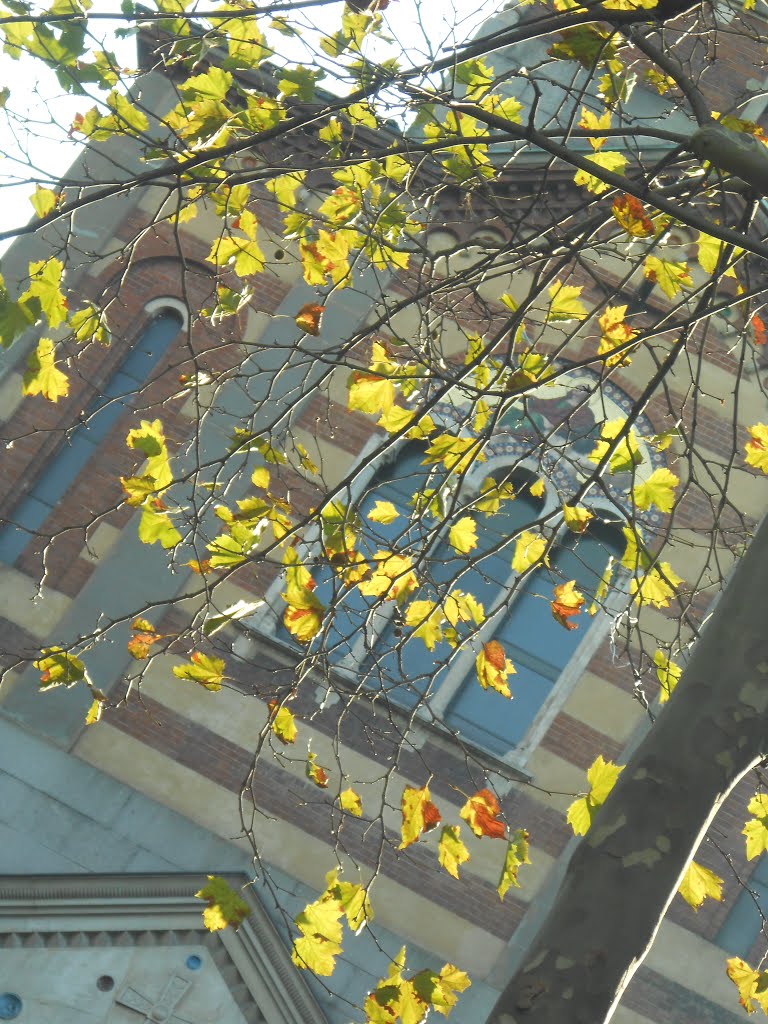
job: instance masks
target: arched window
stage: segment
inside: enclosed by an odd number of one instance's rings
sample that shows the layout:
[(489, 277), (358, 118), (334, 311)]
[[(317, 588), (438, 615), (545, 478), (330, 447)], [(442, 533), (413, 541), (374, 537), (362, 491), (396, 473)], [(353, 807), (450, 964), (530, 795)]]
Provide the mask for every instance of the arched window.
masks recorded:
[[(426, 697), (435, 716), (471, 743), (501, 756), (520, 744), (593, 623), (585, 608), (576, 630), (565, 629), (551, 614), (553, 587), (573, 579), (590, 605), (610, 558), (620, 556), (623, 546), (621, 530), (614, 524), (595, 521), (584, 534), (574, 535), (563, 528), (546, 567), (539, 568), (515, 591), (515, 574), (511, 568), (515, 535), (542, 515), (546, 502), (529, 494), (535, 477), (524, 471), (495, 473), (496, 482), (511, 482), (517, 496), (491, 516), (475, 513), (478, 541), (469, 559), (455, 552), (431, 517), (414, 514), (414, 494), (437, 486), (440, 476), (423, 464), (423, 447), (414, 443), (374, 476), (358, 509), (362, 523), (361, 553), (369, 559), (377, 550), (412, 550), (423, 559), (415, 569), (423, 589), (413, 597), (436, 599), (457, 588), (483, 603), (487, 621), (479, 637), (500, 640), (518, 673), (511, 678), (512, 701), (490, 690), (483, 692), (476, 678), (475, 661), (479, 646), (476, 642), (454, 651), (446, 641), (438, 641), (432, 650), (404, 624), (393, 601), (381, 606), (354, 588), (334, 587), (329, 573), (315, 573), (320, 600), (333, 608), (326, 640), (333, 661), (363, 676), (372, 693), (383, 693), (397, 705), (410, 709)], [(372, 523), (366, 516), (378, 501), (391, 502), (401, 515), (390, 524)]]
[(81, 421), (39, 471), (35, 483), (12, 511), (13, 522), (7, 522), (0, 529), (0, 561), (13, 566), (26, 546), (32, 532), (39, 530), (96, 450), (114, 424), (130, 405), (134, 395), (146, 382), (150, 374), (183, 326), (183, 315), (174, 308), (163, 308), (154, 317), (107, 381), (101, 392), (84, 411)]

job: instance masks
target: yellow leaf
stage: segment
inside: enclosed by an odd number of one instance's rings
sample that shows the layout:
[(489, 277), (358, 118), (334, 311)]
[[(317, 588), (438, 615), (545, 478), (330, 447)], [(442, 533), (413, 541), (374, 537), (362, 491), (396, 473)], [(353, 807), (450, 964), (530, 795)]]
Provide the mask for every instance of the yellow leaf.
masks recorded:
[(616, 443), (617, 438), (627, 422), (623, 418), (604, 422), (601, 427), (600, 439), (593, 450), (588, 456), (589, 460), (597, 464), (601, 462), (607, 452), (611, 450), (609, 461), (609, 470), (611, 474), (631, 471), (633, 467), (642, 463), (644, 459), (635, 433), (632, 429)]
[(666, 468), (659, 468), (650, 475), (645, 482), (636, 484), (633, 489), (633, 499), (636, 507), (644, 511), (655, 505), (661, 512), (670, 513), (674, 505), (675, 497), (674, 489), (679, 485), (679, 478)]
[(294, 940), (292, 960), (297, 967), (310, 970), (321, 976), (330, 976), (335, 969), (337, 955), (341, 953), (342, 925), (341, 920), (344, 910), (340, 899), (329, 888), (316, 902), (309, 904), (294, 920), (301, 934), (300, 938)]
[(515, 572), (522, 574), (542, 559), (547, 545), (546, 539), (542, 536), (529, 531), (525, 531), (516, 539), (515, 551), (511, 566)]
[(768, 794), (761, 793), (754, 796), (750, 801), (747, 810), (752, 817), (744, 826), (743, 833), (746, 838), (746, 854), (749, 861), (768, 851)]
[(85, 718), (85, 725), (88, 726), (94, 724), (100, 720), (104, 705), (104, 701), (98, 699), (94, 699)]
[(267, 490), (270, 482), (270, 471), (265, 467), (257, 467), (253, 472), (251, 479), (254, 486), (263, 490)]
[(589, 522), (593, 517), (593, 513), (587, 509), (579, 506), (570, 506), (563, 504), (563, 516), (565, 524), (571, 532), (578, 534), (584, 533)]
[(585, 835), (589, 828), (599, 808), (605, 801), (623, 768), (610, 761), (606, 761), (599, 754), (587, 773), (587, 780), (590, 785), (590, 791), (584, 796), (576, 799), (568, 808), (566, 819), (576, 835)]
[[(604, 114), (599, 116), (593, 113), (586, 108), (582, 106), (582, 115), (578, 126), (587, 130), (594, 130), (609, 129), (611, 126), (611, 112), (607, 110)], [(604, 138), (589, 139), (590, 144), (594, 150), (600, 149), (608, 139)]]
[(399, 432), (411, 423), (414, 418), (414, 414), (412, 411), (397, 405), (392, 405), (392, 407), (381, 416), (377, 422), (377, 425), (391, 434)]
[(657, 650), (654, 655), (654, 663), (656, 666), (656, 673), (661, 685), (660, 700), (663, 703), (667, 701), (676, 687), (682, 673), (682, 669), (674, 662), (669, 660), (661, 650)]
[(550, 303), (546, 318), (548, 323), (576, 320), (583, 320), (589, 315), (587, 309), (579, 299), (583, 290), (583, 286), (573, 286), (565, 285), (557, 280), (549, 289)]
[(339, 794), (339, 803), (342, 809), (356, 817), (362, 817), (362, 804), (360, 796), (352, 788), (348, 788)]
[(536, 482), (529, 487), (529, 493), (535, 497), (542, 497), (545, 492), (545, 483), (544, 478), (539, 478)]
[(683, 286), (692, 287), (693, 282), (686, 263), (668, 261), (652, 256), (648, 256), (645, 261), (644, 268), (644, 274), (647, 279), (657, 284), (668, 298), (673, 298), (681, 291)]
[(396, 508), (391, 502), (385, 501), (377, 500), (372, 510), (368, 513), (367, 518), (374, 522), (385, 524), (389, 524), (399, 517), (399, 513)]
[(209, 875), (207, 884), (195, 894), (196, 898), (204, 900), (209, 904), (203, 912), (203, 918), (205, 926), (211, 932), (223, 929), (230, 925), (236, 929), (250, 912), (249, 906), (228, 884), (223, 878)]
[(503, 839), (506, 834), (506, 827), (500, 816), (501, 810), (498, 800), (491, 790), (483, 788), (469, 798), (459, 812), (461, 818), (467, 822), (476, 836), (481, 837)]
[(67, 397), (69, 389), (69, 380), (66, 374), (57, 368), (55, 361), (55, 345), (51, 339), (43, 337), (39, 341), (35, 351), (30, 354), (27, 363), (27, 369), (23, 376), (22, 393), (26, 396), (40, 395), (47, 400), (56, 403), (60, 397)]
[(646, 603), (659, 608), (668, 607), (670, 599), (674, 596), (674, 588), (684, 581), (678, 576), (667, 562), (660, 562), (657, 568), (650, 569), (640, 580), (635, 578), (630, 581), (630, 592), (638, 604)]
[(358, 411), (369, 414), (376, 415), (389, 412), (393, 405), (395, 396), (395, 387), (393, 381), (376, 375), (359, 371), (353, 371), (348, 383), (348, 408), (352, 411)]
[(470, 854), (460, 837), (460, 826), (446, 826), (442, 831), (438, 849), (439, 864), (450, 874), (458, 880), (459, 876), (458, 867), (470, 859)]
[(745, 460), (747, 464), (768, 474), (768, 425), (758, 423), (747, 428), (751, 438), (745, 446)]
[[(628, 160), (623, 154), (615, 152), (596, 152), (585, 158), (607, 172), (618, 174), (623, 174)], [(590, 193), (600, 195), (612, 187), (596, 176), (581, 168), (574, 177), (575, 184), (585, 186)]]
[(521, 887), (518, 878), (519, 867), (532, 863), (528, 857), (529, 849), (529, 833), (524, 829), (517, 829), (508, 844), (505, 860), (497, 890), (502, 901), (510, 886)]
[(294, 716), (287, 707), (275, 707), (270, 704), (271, 726), (272, 731), (276, 737), (284, 743), (291, 744), (295, 742), (297, 735), (297, 729)]
[(193, 652), (189, 663), (173, 666), (173, 673), (176, 677), (193, 681), (211, 691), (219, 691), (224, 678), (225, 662), (221, 659), (214, 656), (205, 655), (199, 652)]
[(752, 969), (745, 961), (739, 958), (732, 958), (727, 960), (727, 975), (739, 990), (740, 1002), (749, 1015), (755, 1011), (754, 1002), (768, 1015), (768, 972), (760, 972)]
[(449, 542), (454, 549), (461, 554), (468, 554), (471, 550), (477, 546), (477, 537), (475, 521), (471, 517), (467, 516), (458, 520), (449, 530)]
[(412, 569), (412, 562), (410, 558), (387, 551), (377, 551), (373, 558), (373, 571), (370, 579), (360, 583), (358, 589), (365, 596), (381, 597), (385, 601), (396, 600), (401, 605), (419, 585), (416, 576)]
[(405, 625), (414, 628), (413, 636), (422, 639), (428, 649), (432, 651), (437, 643), (444, 638), (441, 626), (443, 619), (443, 613), (433, 600), (417, 600), (410, 602), (405, 612)]
[[(601, 335), (598, 348), (598, 354), (606, 355), (625, 345), (637, 336), (639, 332), (626, 323), (625, 318), (627, 310), (627, 305), (621, 306), (607, 306), (604, 312), (598, 319)], [(605, 365), (609, 367), (617, 365), (627, 365), (631, 362), (626, 349), (619, 354), (606, 359)]]
[(431, 801), (428, 786), (417, 788), (406, 786), (403, 792), (401, 802), (402, 823), (401, 832), (402, 840), (399, 848), (403, 849), (417, 841), (421, 835), (437, 827), (441, 820), (441, 816), (435, 805)]
[(569, 630), (577, 629), (577, 625), (568, 619), (580, 613), (586, 598), (575, 588), (575, 580), (572, 580), (554, 587), (554, 599), (551, 603), (552, 614), (556, 621)]
[(706, 867), (691, 861), (681, 882), (678, 891), (685, 901), (696, 911), (708, 897), (718, 901), (722, 901), (722, 892), (723, 880)]
[(491, 688), (503, 696), (511, 699), (511, 694), (507, 681), (508, 675), (517, 673), (511, 661), (507, 658), (503, 647), (498, 641), (492, 640), (484, 644), (476, 659), (476, 668), (478, 680), (483, 689)]
[(307, 755), (307, 759), (305, 767), (305, 775), (319, 788), (327, 788), (329, 779), (326, 770), (321, 766), (316, 764), (316, 754), (310, 751)]

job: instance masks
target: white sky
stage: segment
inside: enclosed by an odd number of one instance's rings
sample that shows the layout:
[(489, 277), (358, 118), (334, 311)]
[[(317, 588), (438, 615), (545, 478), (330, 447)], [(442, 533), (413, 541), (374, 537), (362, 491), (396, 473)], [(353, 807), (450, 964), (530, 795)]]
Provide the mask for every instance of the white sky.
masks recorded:
[[(76, 156), (79, 143), (67, 135), (75, 115), (91, 108), (102, 93), (74, 97), (65, 95), (53, 72), (34, 59), (15, 60), (0, 51), (0, 83), (11, 90), (6, 108), (0, 115), (0, 233), (23, 226), (33, 214), (29, 199), (37, 182), (51, 188)], [(468, 0), (440, 3), (430, 0), (392, 0), (384, 18), (393, 40), (389, 46), (377, 41), (369, 55), (377, 59), (395, 56), (402, 62), (421, 63), (428, 58), (430, 49), (435, 57), (455, 38), (468, 39), (487, 16), (500, 6), (496, 3), (475, 4)], [(330, 35), (340, 27), (342, 4), (335, 3), (292, 16), (293, 21), (306, 25), (305, 39), (292, 41), (274, 32), (267, 37), (272, 44), (279, 43), (282, 57), (310, 64), (317, 34), (311, 28)], [(125, 22), (91, 21), (94, 47), (112, 51), (125, 69), (135, 67), (135, 40), (116, 38), (113, 31)], [(105, 12), (119, 10), (118, 0), (96, 0), (90, 11)], [(200, 9), (210, 10), (219, 4), (213, 0), (196, 0)], [(259, 24), (266, 29), (270, 20), (266, 16)], [(8, 241), (0, 243), (0, 252), (9, 245)]]

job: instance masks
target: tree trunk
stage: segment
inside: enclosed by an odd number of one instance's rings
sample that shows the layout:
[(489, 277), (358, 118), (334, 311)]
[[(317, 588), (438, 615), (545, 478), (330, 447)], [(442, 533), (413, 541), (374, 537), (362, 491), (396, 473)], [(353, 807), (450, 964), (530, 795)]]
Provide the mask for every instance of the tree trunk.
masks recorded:
[(587, 835), (575, 851), (553, 905), (522, 964), (501, 995), (489, 1019), (490, 1024), (601, 1024), (610, 1020), (626, 986), (647, 953), (661, 921), (692, 856), (719, 807), (737, 781), (765, 755), (768, 730), (768, 622), (764, 592), (768, 578), (768, 520), (766, 516), (697, 644), (668, 705), (629, 761)]

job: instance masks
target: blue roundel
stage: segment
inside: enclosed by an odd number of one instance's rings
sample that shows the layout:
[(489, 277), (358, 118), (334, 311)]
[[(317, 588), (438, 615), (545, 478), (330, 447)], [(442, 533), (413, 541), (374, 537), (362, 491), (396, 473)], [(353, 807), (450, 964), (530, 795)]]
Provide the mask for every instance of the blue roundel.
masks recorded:
[(23, 1004), (21, 998), (13, 993), (5, 992), (0, 994), (0, 1020), (12, 1020), (18, 1017), (21, 1012)]
[(192, 954), (193, 955), (188, 956), (185, 962), (186, 966), (189, 970), (195, 971), (200, 969), (202, 965), (202, 959), (200, 956)]

